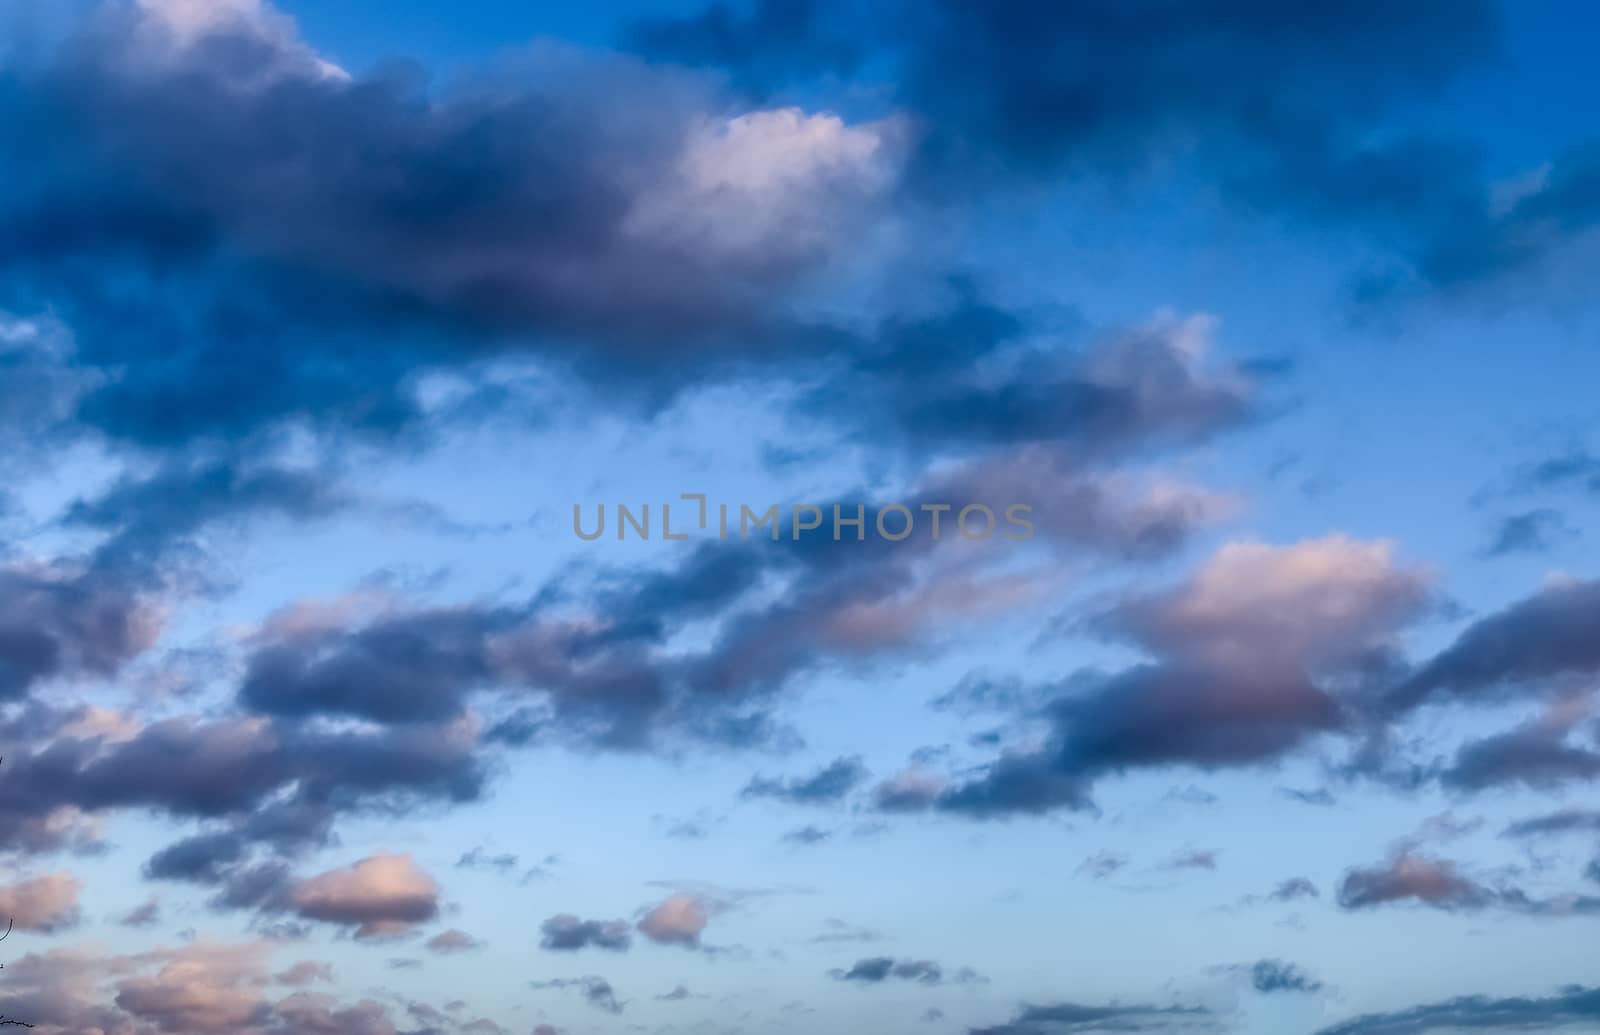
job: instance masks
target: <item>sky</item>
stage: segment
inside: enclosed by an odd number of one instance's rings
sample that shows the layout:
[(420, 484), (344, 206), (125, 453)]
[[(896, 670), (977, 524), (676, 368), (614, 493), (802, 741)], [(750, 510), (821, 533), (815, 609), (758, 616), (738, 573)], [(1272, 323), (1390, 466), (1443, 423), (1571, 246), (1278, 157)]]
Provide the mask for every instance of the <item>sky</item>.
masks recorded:
[(965, 2), (961, 0), (652, 0), (548, 6), (497, 0), (0, 0), (0, 919), (0, 1016), (46, 1035), (1099, 1035), (1427, 1035), (1458, 1032), (1600, 1032), (1600, 686), (1600, 411), (1600, 136), (1593, 125), (1595, 8), (1572, 0)]

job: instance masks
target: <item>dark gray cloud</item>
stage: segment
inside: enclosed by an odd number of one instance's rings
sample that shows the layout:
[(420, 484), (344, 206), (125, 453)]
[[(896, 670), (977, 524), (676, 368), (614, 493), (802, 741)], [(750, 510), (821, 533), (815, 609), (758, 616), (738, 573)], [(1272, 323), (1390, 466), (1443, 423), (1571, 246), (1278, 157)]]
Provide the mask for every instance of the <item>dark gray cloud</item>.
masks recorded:
[(107, 540), (96, 549), (96, 565), (143, 571), (160, 564), (198, 532), (224, 521), (267, 513), (299, 521), (328, 516), (355, 503), (329, 471), (243, 463), (237, 460), (184, 461), (171, 459), (157, 470), (139, 477), (125, 475), (95, 498), (76, 501), (63, 516), (63, 523), (72, 527), (85, 527), (107, 532)]
[(1600, 810), (1571, 808), (1514, 822), (1506, 827), (1501, 836), (1512, 838), (1521, 838), (1569, 833), (1600, 833)]
[[(976, 190), (1090, 174), (1124, 183), (1179, 156), (1191, 172), (1252, 211), (1281, 210), (1339, 227), (1362, 226), (1393, 251), (1392, 269), (1362, 277), (1358, 293), (1366, 298), (1406, 296), (1420, 289), (1460, 291), (1545, 266), (1562, 248), (1600, 223), (1600, 193), (1594, 185), (1600, 146), (1590, 140), (1557, 155), (1514, 193), (1488, 178), (1484, 149), (1468, 136), (1396, 127), (1385, 115), (1443, 95), (1451, 83), (1493, 62), (1502, 47), (1502, 9), (1490, 0), (1451, 5), (1432, 0), (1342, 5), (1336, 13), (1285, 10), (1263, 0), (1233, 0), (1203, 5), (1173, 3), (974, 6), (950, 1), (864, 9), (849, 0), (758, 3), (740, 9), (722, 0), (698, 14), (641, 23), (627, 39), (646, 54), (697, 67), (715, 67), (754, 93), (845, 77), (857, 66), (884, 71), (895, 101), (913, 113), (915, 143), (908, 186), (934, 198), (967, 199)], [(1346, 66), (1329, 55), (1351, 55)]]
[(1508, 516), (1495, 528), (1486, 552), (1490, 557), (1501, 557), (1514, 554), (1547, 552), (1564, 539), (1574, 534), (1563, 515), (1558, 511), (1546, 507)]
[(1394, 565), (1389, 547), (1332, 537), (1285, 547), (1233, 543), (1180, 585), (1128, 599), (1081, 623), (1083, 628), (1142, 648), (1157, 658), (1111, 674), (1085, 672), (1061, 682), (1043, 713), (1051, 723), (1051, 735), (1041, 749), (1004, 755), (977, 778), (945, 789), (924, 782), (891, 800), (900, 810), (931, 807), (978, 817), (1090, 808), (1093, 781), (1127, 769), (1182, 765), (1206, 769), (1272, 762), (1320, 735), (1346, 730), (1359, 703), (1341, 699), (1331, 687), (1367, 681), (1392, 667), (1397, 633), (1434, 606), (1427, 577)]
[(1200, 1007), (1137, 1005), (1088, 1005), (1072, 1003), (1060, 1003), (1051, 1005), (1025, 1005), (1011, 1021), (999, 1025), (968, 1029), (968, 1035), (1066, 1035), (1070, 1033), (1123, 1032), (1172, 1032), (1212, 1028), (1214, 1019), (1210, 1011)]
[(838, 759), (809, 776), (785, 780), (760, 776), (753, 777), (740, 794), (745, 798), (771, 798), (797, 805), (836, 805), (871, 776), (859, 756)]
[(1565, 783), (1588, 781), (1600, 778), (1600, 748), (1571, 743), (1570, 737), (1587, 711), (1572, 709), (1569, 715), (1558, 709), (1508, 732), (1467, 743), (1460, 748), (1451, 766), (1441, 774), (1441, 780), (1448, 787), (1466, 790), (1480, 790), (1488, 787), (1518, 785), (1548, 789)]
[[(1600, 141), (1584, 139), (1510, 184), (1490, 179), (1485, 148), (1470, 136), (1391, 122), (1392, 111), (1442, 96), (1452, 83), (1494, 63), (1503, 45), (1502, 7), (1488, 0), (1453, 5), (1431, 0), (1341, 5), (1337, 12), (1286, 10), (1263, 0), (1236, 0), (1200, 5), (1165, 2), (1007, 5), (1002, 9), (951, 2), (865, 7), (847, 0), (781, 0), (736, 8), (721, 0), (701, 13), (641, 24), (627, 39), (651, 56), (724, 71), (734, 82), (756, 93), (848, 76), (855, 67), (884, 71), (895, 100), (913, 113), (915, 144), (907, 183), (913, 191), (945, 200), (970, 198), (974, 190), (1088, 175), (1124, 183), (1179, 156), (1190, 172), (1253, 212), (1276, 210), (1339, 227), (1362, 226), (1393, 253), (1389, 267), (1360, 278), (1358, 298), (1393, 300), (1425, 291), (1461, 294), (1529, 273), (1548, 272), (1565, 250), (1600, 225)], [(1352, 56), (1347, 66), (1329, 55)]]
[(46, 565), (0, 566), (0, 700), (17, 700), (48, 680), (108, 677), (153, 645), (161, 627), (159, 603), (151, 585), (97, 568), (91, 558), (77, 561), (65, 560)]
[(1564, 679), (1581, 679), (1600, 670), (1600, 640), (1592, 632), (1600, 623), (1600, 581), (1572, 579), (1553, 583), (1533, 595), (1472, 623), (1450, 644), (1390, 694), (1390, 705), (1400, 710), (1438, 699), (1495, 700), (1517, 695), (1538, 694), (1561, 686)]
[(592, 947), (617, 952), (626, 951), (631, 945), (631, 927), (626, 920), (605, 921), (583, 920), (571, 914), (560, 914), (546, 919), (541, 925), (541, 948), (553, 951), (573, 952)]
[(1144, 326), (1101, 331), (1080, 348), (1044, 347), (1026, 341), (1031, 325), (985, 298), (975, 286), (958, 282), (954, 301), (927, 316), (889, 318), (854, 350), (844, 371), (807, 399), (803, 409), (831, 420), (866, 420), (863, 430), (876, 441), (909, 441), (916, 449), (1020, 446), (1029, 443), (1055, 443), (1063, 452), (1060, 474), (1079, 472), (1088, 464), (1176, 445), (1198, 443), (1261, 418), (1261, 378), (1239, 365), (1204, 356), (1212, 330), (1208, 319), (1163, 317)]
[(1485, 996), (1470, 996), (1422, 1005), (1399, 1011), (1364, 1015), (1319, 1030), (1315, 1035), (1425, 1035), (1455, 1031), (1583, 1031), (1600, 1021), (1600, 990), (1573, 985), (1549, 997), (1523, 997), (1493, 998)]
[(1323, 988), (1322, 983), (1311, 976), (1298, 966), (1281, 960), (1264, 959), (1248, 967), (1252, 986), (1260, 994), (1289, 993), (1315, 993)]
[[(768, 357), (808, 332), (775, 313), (785, 295), (831, 250), (826, 235), (782, 233), (724, 238), (703, 211), (738, 204), (742, 186), (694, 181), (679, 158), (703, 139), (702, 115), (721, 106), (700, 87), (625, 59), (546, 48), (457, 89), (432, 90), (396, 67), (354, 79), (330, 72), (305, 44), (252, 16), (219, 17), (195, 39), (173, 34), (156, 8), (108, 4), (86, 16), (56, 54), (6, 65), (0, 141), (27, 160), (14, 168), (0, 221), (0, 267), (11, 273), (9, 301), (58, 310), (73, 328), (81, 361), (120, 373), (83, 397), (80, 416), (121, 439), (172, 444), (202, 436), (237, 437), (288, 419), (391, 434), (422, 414), (414, 383), (422, 370), (520, 350), (581, 366), (669, 375), (684, 361), (715, 364), (761, 339)], [(839, 162), (818, 164), (811, 216), (851, 208), (861, 186)], [(123, 364), (157, 350), (162, 363)]]
[(1280, 883), (1268, 896), (1271, 900), (1281, 902), (1293, 901), (1306, 898), (1316, 898), (1320, 896), (1320, 892), (1314, 883), (1306, 878), (1299, 877), (1288, 879)]
[[(1512, 198), (1497, 203), (1489, 189), (1480, 186), (1475, 203), (1458, 202), (1455, 220), (1434, 223), (1412, 256), (1413, 277), (1430, 287), (1461, 293), (1521, 275), (1551, 273), (1554, 263), (1600, 224), (1600, 142), (1591, 137), (1552, 156), (1543, 167), (1526, 174)], [(1575, 469), (1568, 469), (1569, 480), (1581, 477)], [(1545, 470), (1550, 475), (1561, 473), (1558, 466)]]
[(866, 984), (879, 984), (891, 980), (906, 981), (926, 985), (937, 985), (947, 983), (965, 984), (982, 983), (983, 978), (968, 966), (948, 975), (939, 964), (928, 960), (897, 960), (887, 957), (873, 957), (859, 960), (849, 968), (829, 971), (829, 976), (839, 981)]
[(174, 719), (153, 723), (116, 740), (62, 732), (70, 714), (55, 717), (53, 731), (7, 757), (8, 778), (0, 789), (0, 832), (8, 847), (30, 851), (51, 851), (70, 843), (73, 816), (96, 817), (120, 809), (147, 809), (176, 820), (200, 820), (206, 827), (157, 852), (145, 866), (148, 877), (215, 886), (217, 908), (281, 908), (289, 870), (284, 864), (257, 862), (262, 851), (287, 859), (333, 843), (333, 826), (344, 815), (393, 815), (477, 799), (486, 781), (486, 761), (471, 738), (458, 729), (425, 727), (358, 732), (313, 730), (248, 719)]
[[(1431, 2), (1347, 5), (1334, 14), (1288, 11), (1254, 0), (1213, 4), (1201, 9), (1174, 3), (1007, 6), (999, 10), (950, 2), (898, 5), (864, 21), (852, 3), (757, 3), (748, 15), (721, 2), (696, 15), (645, 22), (632, 32), (633, 42), (655, 56), (727, 69), (737, 80), (764, 66), (781, 72), (776, 82), (849, 73), (855, 53), (825, 30), (844, 24), (896, 66), (897, 98), (924, 119), (921, 163), (928, 175), (946, 178), (1036, 176), (1073, 166), (1127, 170), (1168, 147), (1180, 131), (1201, 127), (1285, 177), (1291, 171), (1339, 197), (1318, 200), (1394, 204), (1422, 190), (1398, 169), (1380, 169), (1355, 147), (1360, 128), (1373, 122), (1383, 103), (1408, 95), (1427, 95), (1492, 49), (1497, 34), (1493, 8), (1485, 2), (1453, 7)], [(1329, 59), (1324, 43), (1358, 57), (1363, 76)], [(1357, 182), (1340, 186), (1328, 181), (1336, 164)], [(1269, 98), (1260, 93), (1262, 80), (1280, 84)]]
[(820, 2), (816, 0), (756, 0), (745, 8), (720, 1), (685, 17), (644, 17), (625, 28), (624, 45), (651, 57), (693, 67), (707, 67), (724, 71), (741, 91), (762, 98), (775, 89), (822, 75), (849, 76), (867, 56), (850, 4)]
[(490, 854), (483, 846), (478, 846), (462, 854), (455, 864), (457, 868), (472, 869), (487, 869), (504, 874), (508, 874), (517, 868), (520, 857), (513, 853)]
[(1600, 495), (1600, 458), (1585, 450), (1573, 450), (1538, 462), (1522, 471), (1518, 480), (1523, 488), (1575, 488)]
[(1244, 896), (1239, 902), (1240, 907), (1254, 907), (1272, 903), (1289, 903), (1320, 898), (1321, 892), (1317, 885), (1307, 877), (1295, 877), (1283, 880), (1270, 892), (1264, 895), (1253, 894)]

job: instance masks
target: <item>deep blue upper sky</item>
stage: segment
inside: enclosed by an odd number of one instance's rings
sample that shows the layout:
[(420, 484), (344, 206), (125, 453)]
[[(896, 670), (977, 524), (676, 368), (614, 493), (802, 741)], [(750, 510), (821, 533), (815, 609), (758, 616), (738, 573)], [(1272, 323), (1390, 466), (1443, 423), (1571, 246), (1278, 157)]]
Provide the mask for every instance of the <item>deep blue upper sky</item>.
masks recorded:
[(0, 0), (0, 915), (11, 916), (0, 1011), (52, 1035), (554, 1035), (578, 1032), (1353, 1035), (1600, 1030), (1594, 927), (1600, 920), (1600, 583), (1598, 569), (1600, 169), (1591, 5), (1463, 0), (1018, 2), (798, 0), (541, 5), (504, 1)]

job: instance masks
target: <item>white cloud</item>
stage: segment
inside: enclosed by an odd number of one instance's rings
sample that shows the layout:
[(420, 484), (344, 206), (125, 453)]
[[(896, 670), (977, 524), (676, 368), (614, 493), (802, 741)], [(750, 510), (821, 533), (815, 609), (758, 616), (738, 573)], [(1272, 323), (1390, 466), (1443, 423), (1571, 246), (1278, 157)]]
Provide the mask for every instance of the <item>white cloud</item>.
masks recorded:
[(639, 235), (691, 242), (723, 253), (799, 257), (822, 248), (851, 228), (859, 231), (869, 203), (891, 184), (899, 165), (899, 123), (892, 119), (852, 126), (833, 113), (809, 114), (796, 107), (755, 111), (725, 119), (706, 118), (686, 139), (671, 178), (643, 194), (630, 215), (627, 229)]

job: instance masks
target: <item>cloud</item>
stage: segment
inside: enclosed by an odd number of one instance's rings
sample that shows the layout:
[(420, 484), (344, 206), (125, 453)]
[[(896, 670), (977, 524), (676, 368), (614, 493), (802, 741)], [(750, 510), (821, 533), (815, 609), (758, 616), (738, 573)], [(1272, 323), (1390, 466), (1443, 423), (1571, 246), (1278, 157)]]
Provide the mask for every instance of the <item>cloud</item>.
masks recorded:
[(1425, 1035), (1429, 1033), (1456, 1030), (1510, 1031), (1515, 1030), (1582, 1031), (1600, 1019), (1600, 989), (1571, 986), (1550, 997), (1506, 997), (1470, 996), (1416, 1006), (1405, 1010), (1364, 1015), (1320, 1029), (1315, 1035)]
[(809, 0), (756, 0), (743, 15), (728, 4), (716, 3), (693, 15), (641, 18), (627, 26), (623, 37), (629, 48), (658, 59), (696, 67), (712, 67), (726, 72), (741, 91), (763, 97), (777, 87), (822, 74), (849, 74), (866, 58), (864, 43), (846, 20), (851, 12)]
[(1349, 869), (1342, 879), (1337, 894), (1338, 905), (1344, 910), (1360, 910), (1409, 901), (1446, 912), (1477, 911), (1493, 908), (1539, 916), (1589, 916), (1600, 912), (1600, 897), (1567, 894), (1540, 900), (1513, 886), (1491, 886), (1465, 875), (1454, 862), (1401, 851), (1377, 866)]
[(81, 880), (70, 873), (60, 872), (26, 879), (0, 887), (0, 915), (15, 923), (18, 929), (26, 931), (52, 932), (75, 926), (80, 921), (79, 898), (83, 886)]
[[(219, 1035), (224, 1032), (292, 1032), (321, 1035), (398, 1035), (399, 1030), (385, 1005), (369, 999), (346, 1002), (301, 990), (275, 1000), (271, 994), (275, 981), (267, 966), (277, 946), (273, 942), (220, 943), (202, 939), (178, 948), (159, 947), (133, 954), (109, 955), (83, 948), (57, 949), (6, 960), (7, 987), (0, 995), (0, 1013), (13, 1018), (32, 1018), (40, 1030), (51, 1032), (160, 1032), (166, 1035)], [(295, 985), (328, 978), (327, 965), (305, 962), (279, 974), (275, 983)]]
[(333, 965), (324, 962), (306, 960), (297, 962), (273, 977), (277, 983), (292, 987), (297, 987), (319, 982), (333, 982)]
[(786, 781), (759, 776), (753, 777), (740, 794), (745, 798), (771, 798), (799, 805), (836, 804), (871, 776), (859, 756), (836, 760), (810, 776)]
[(1199, 869), (1213, 871), (1217, 868), (1216, 853), (1212, 851), (1191, 849), (1186, 849), (1174, 853), (1163, 867), (1172, 870)]
[[(680, 376), (683, 362), (708, 368), (742, 357), (763, 361), (810, 335), (804, 321), (777, 315), (823, 264), (842, 256), (880, 209), (876, 198), (897, 167), (891, 126), (846, 124), (837, 114), (784, 108), (726, 113), (725, 98), (686, 77), (626, 58), (545, 43), (467, 79), (473, 85), (433, 91), (392, 68), (352, 77), (316, 54), (270, 5), (227, 4), (224, 17), (173, 3), (97, 5), (77, 24), (61, 54), (10, 66), (1, 122), (10, 146), (32, 125), (57, 125), (48, 147), (28, 146), (0, 212), (0, 269), (27, 274), (30, 296), (74, 326), (81, 365), (110, 372), (83, 397), (77, 415), (120, 440), (168, 445), (201, 439), (242, 440), (267, 427), (300, 422), (388, 436), (419, 424), (418, 372), (433, 368), (466, 369), (495, 354), (583, 368), (597, 377)], [(162, 364), (128, 363), (159, 340)]]
[(348, 814), (391, 814), (426, 803), (471, 801), (479, 795), (485, 778), (473, 728), (466, 724), (338, 731), (279, 725), (259, 718), (167, 719), (122, 732), (114, 739), (76, 724), (77, 714), (34, 711), (35, 735), (6, 759), (7, 780), (0, 782), (0, 830), (12, 837), (11, 847), (51, 851), (71, 842), (73, 823), (120, 809), (145, 808), (170, 818), (205, 821), (207, 827), (160, 850), (145, 866), (150, 877), (226, 886), (219, 905), (258, 907), (277, 895), (272, 867), (251, 867), (252, 852), (264, 847), (287, 857), (329, 844), (334, 819)]
[(482, 942), (466, 932), (458, 929), (449, 929), (431, 937), (426, 943), (427, 948), (436, 953), (449, 954), (472, 951), (482, 947)]
[(1569, 743), (1569, 735), (1592, 712), (1588, 703), (1582, 697), (1553, 703), (1543, 715), (1514, 730), (1468, 743), (1460, 748), (1452, 766), (1443, 772), (1441, 778), (1445, 785), (1458, 789), (1479, 790), (1487, 787), (1520, 784), (1536, 788), (1551, 788), (1567, 782), (1592, 780), (1600, 776), (1600, 751)]
[(1487, 554), (1492, 557), (1502, 557), (1515, 554), (1547, 552), (1560, 542), (1574, 534), (1561, 513), (1546, 507), (1509, 516), (1502, 521), (1493, 532)]
[(1590, 632), (1600, 620), (1600, 582), (1571, 579), (1552, 583), (1536, 593), (1471, 624), (1450, 645), (1424, 664), (1389, 695), (1390, 705), (1397, 709), (1412, 708), (1431, 700), (1498, 701), (1519, 695), (1549, 693), (1562, 687), (1565, 680), (1580, 679), (1600, 671), (1600, 644)]
[(860, 959), (847, 970), (831, 970), (828, 975), (838, 981), (863, 984), (880, 984), (891, 979), (927, 985), (939, 985), (947, 982), (961, 984), (983, 983), (984, 979), (968, 966), (947, 977), (944, 970), (938, 963), (927, 960), (896, 960), (886, 957)]
[(335, 870), (296, 882), (287, 893), (296, 913), (308, 919), (354, 927), (357, 938), (399, 934), (438, 916), (439, 885), (405, 854), (371, 855), (344, 869)]
[(131, 977), (118, 986), (115, 1004), (132, 1016), (154, 1023), (159, 1029), (172, 1032), (204, 1032), (245, 1029), (268, 1021), (272, 1008), (249, 979), (259, 971), (262, 953), (251, 945), (228, 949), (212, 946), (216, 954), (208, 958), (196, 953), (182, 952), (164, 964), (154, 976)]
[[(1547, 272), (1594, 240), (1600, 143), (1586, 139), (1521, 175), (1497, 182), (1487, 174), (1487, 149), (1472, 136), (1385, 118), (1397, 105), (1443, 96), (1450, 84), (1495, 61), (1504, 43), (1503, 11), (1490, 0), (1447, 7), (1430, 3), (1344, 8), (1333, 18), (1251, 4), (1201, 11), (1179, 5), (1134, 13), (1106, 3), (997, 12), (948, 1), (889, 10), (842, 0), (762, 0), (742, 16), (720, 1), (697, 13), (639, 21), (624, 37), (628, 46), (653, 57), (718, 71), (753, 97), (848, 84), (888, 92), (907, 117), (912, 148), (904, 193), (951, 204), (991, 191), (1099, 179), (1121, 185), (1176, 168), (1251, 214), (1284, 213), (1314, 224), (1361, 229), (1390, 254), (1387, 264), (1358, 278), (1353, 291), (1364, 303), (1468, 295), (1534, 272)], [(1269, 100), (1254, 88), (1262, 80), (1281, 84)], [(1349, 68), (1330, 61), (1330, 52), (1355, 56)]]
[(1322, 984), (1296, 965), (1280, 960), (1264, 959), (1248, 967), (1253, 989), (1262, 994), (1289, 993), (1315, 993), (1324, 988)]
[(156, 926), (161, 921), (161, 910), (159, 900), (153, 897), (123, 914), (117, 921), (122, 926), (138, 929), (146, 929)]
[(169, 461), (153, 472), (137, 477), (125, 475), (98, 495), (72, 503), (61, 519), (66, 526), (103, 531), (108, 537), (95, 549), (95, 562), (100, 567), (142, 574), (169, 563), (181, 550), (196, 550), (192, 540), (200, 531), (225, 522), (239, 522), (248, 517), (269, 514), (299, 521), (328, 517), (358, 502), (338, 485), (332, 471), (277, 466), (233, 460)]
[[(1051, 447), (1030, 456), (1033, 469), (1054, 465), (1058, 477), (1073, 475), (1113, 460), (1202, 443), (1259, 418), (1260, 380), (1236, 364), (1213, 357), (1216, 320), (1206, 313), (1184, 315), (1162, 310), (1144, 324), (1098, 332), (1083, 348), (1040, 348), (1023, 334), (1027, 327), (1014, 315), (987, 301), (970, 285), (958, 281), (955, 301), (927, 316), (887, 318), (839, 374), (809, 397), (802, 411), (826, 414), (831, 420), (868, 421), (861, 429), (875, 440), (907, 443), (920, 455), (935, 447), (966, 451), (1035, 445)], [(1077, 525), (1092, 529), (1093, 498), (1058, 517), (1063, 535)], [(1063, 503), (1094, 488), (1076, 480), (1061, 490)], [(1001, 470), (988, 477), (1022, 482), (1027, 469)], [(1039, 506), (1040, 517), (1064, 508)]]
[(1095, 880), (1101, 880), (1114, 875), (1126, 867), (1130, 861), (1129, 857), (1123, 854), (1109, 851), (1102, 851), (1085, 859), (1077, 868), (1076, 873), (1084, 874)]
[(586, 1003), (595, 1008), (611, 1014), (621, 1014), (626, 1004), (618, 998), (615, 990), (608, 981), (598, 976), (586, 976), (578, 979), (557, 979), (531, 982), (529, 986), (536, 990), (551, 989), (576, 989), (581, 993)]
[(833, 838), (833, 832), (813, 825), (809, 825), (786, 832), (782, 837), (783, 843), (801, 846), (811, 846), (823, 843)]
[[(1478, 2), (1446, 13), (1428, 4), (1396, 10), (1360, 6), (1328, 19), (1248, 5), (1202, 15), (1181, 7), (1135, 13), (1110, 5), (1001, 12), (945, 2), (879, 11), (846, 2), (766, 0), (742, 17), (721, 2), (694, 14), (641, 21), (626, 36), (631, 44), (654, 57), (724, 70), (735, 82), (756, 93), (844, 76), (885, 63), (899, 70), (893, 81), (896, 100), (915, 114), (919, 127), (919, 181), (953, 191), (996, 181), (1009, 185), (1069, 170), (1126, 174), (1187, 141), (1221, 178), (1246, 178), (1256, 188), (1292, 179), (1309, 198), (1289, 196), (1305, 207), (1398, 205), (1420, 186), (1398, 169), (1384, 178), (1365, 166), (1362, 142), (1384, 99), (1427, 95), (1489, 53), (1497, 35), (1493, 8)], [(1367, 72), (1360, 77), (1330, 61), (1314, 39), (1356, 56)], [(1284, 85), (1264, 106), (1251, 86), (1265, 79)], [(1213, 146), (1199, 147), (1189, 138), (1198, 130)], [(1422, 61), (1412, 54), (1419, 47), (1433, 47)], [(1354, 182), (1337, 184), (1334, 167)]]
[(1510, 823), (1500, 836), (1511, 838), (1521, 838), (1568, 833), (1600, 833), (1600, 811), (1570, 808)]
[(1044, 748), (1002, 756), (979, 778), (922, 797), (920, 804), (979, 818), (1091, 807), (1090, 787), (1101, 776), (1134, 768), (1181, 765), (1209, 768), (1262, 764), (1279, 758), (1318, 735), (1348, 728), (1353, 704), (1333, 694), (1331, 686), (1390, 668), (1397, 632), (1431, 607), (1431, 585), (1427, 574), (1395, 565), (1392, 545), (1335, 536), (1282, 547), (1249, 542), (1226, 545), (1187, 580), (1166, 590), (1130, 598), (1089, 619), (1085, 627), (1148, 650), (1156, 659), (1110, 674), (1088, 672), (1062, 682), (1046, 710), (1052, 732)]
[(1358, 910), (1394, 902), (1413, 900), (1433, 907), (1447, 910), (1484, 908), (1494, 900), (1494, 892), (1461, 874), (1453, 862), (1402, 854), (1376, 867), (1351, 869), (1341, 880), (1337, 895), (1340, 908)]
[(1282, 902), (1293, 901), (1304, 898), (1317, 898), (1321, 894), (1315, 884), (1307, 878), (1300, 877), (1288, 879), (1280, 883), (1268, 897), (1272, 900)]
[(559, 914), (544, 921), (541, 926), (542, 936), (540, 946), (547, 950), (572, 952), (591, 947), (619, 952), (627, 950), (631, 944), (630, 928), (626, 921), (584, 921), (570, 914)]
[(150, 586), (85, 561), (17, 562), (0, 567), (0, 700), (18, 700), (46, 681), (112, 677), (127, 663), (153, 646), (159, 637), (165, 616)]
[(1073, 1003), (1060, 1003), (1049, 1005), (1026, 1005), (1011, 1021), (995, 1026), (969, 1029), (968, 1035), (1063, 1035), (1113, 1030), (1121, 1032), (1160, 1032), (1209, 1027), (1212, 1019), (1209, 1011), (1199, 1007), (1132, 1005), (1088, 1005)]
[(638, 931), (650, 940), (658, 944), (699, 948), (700, 938), (708, 923), (709, 908), (705, 899), (693, 893), (681, 892), (671, 895), (647, 911), (637, 924)]

